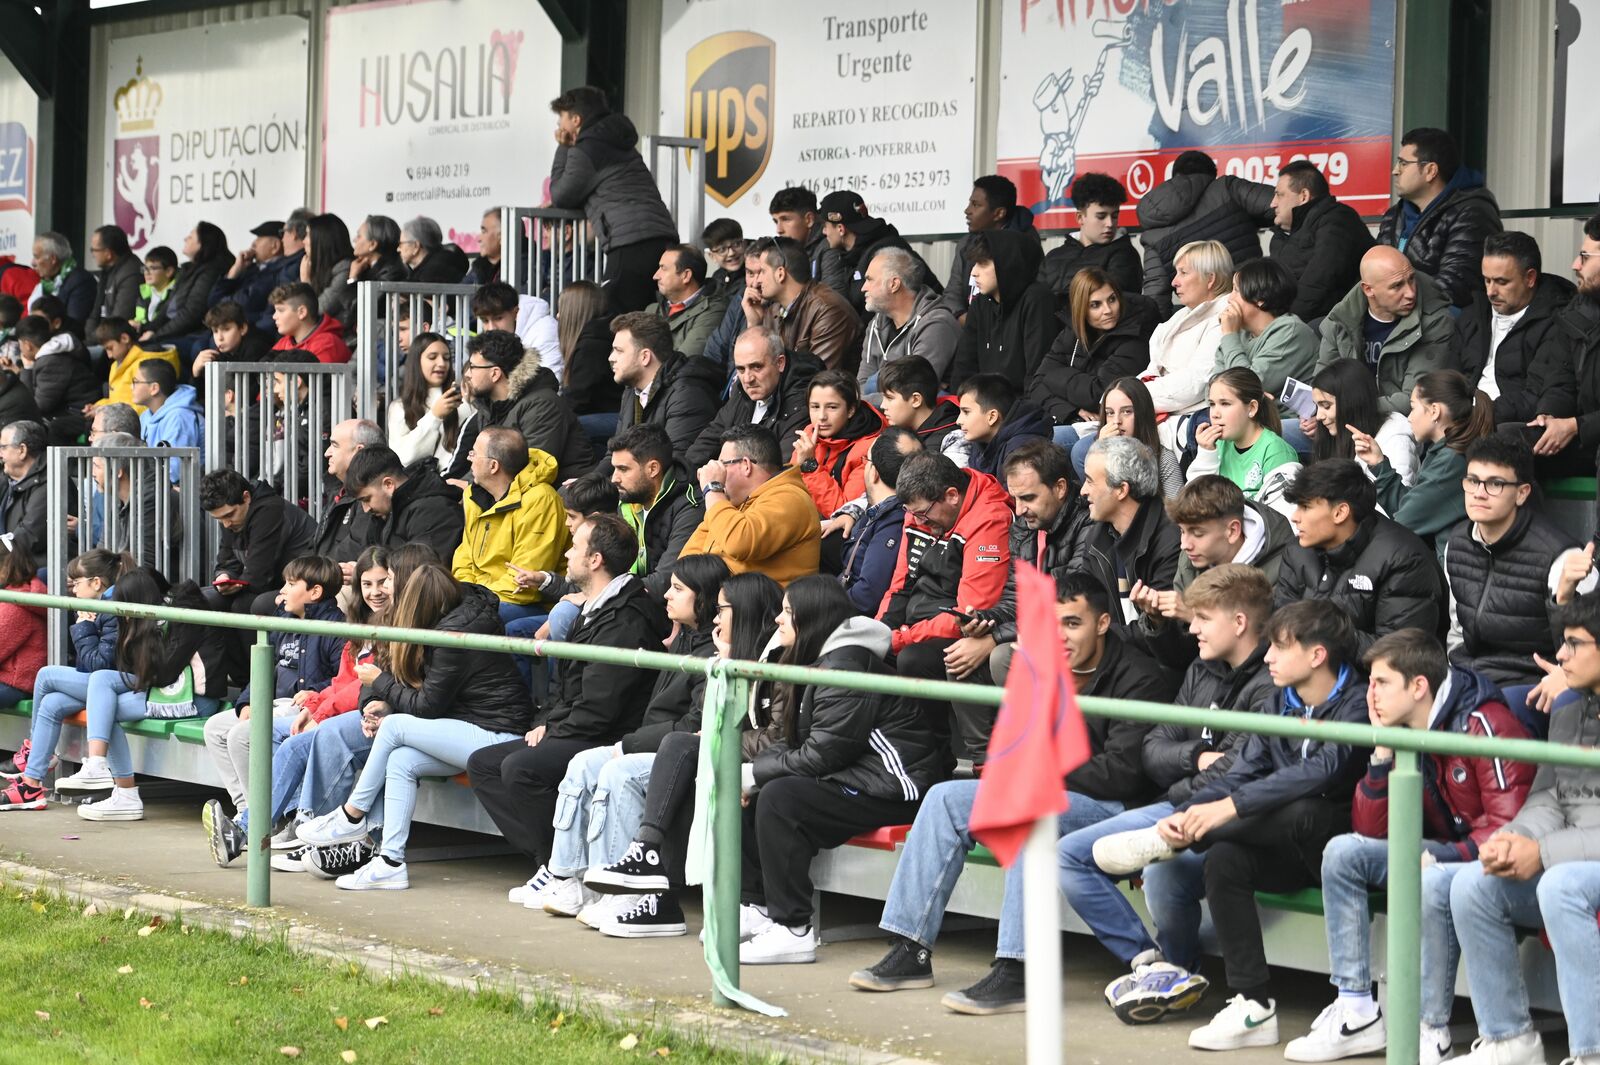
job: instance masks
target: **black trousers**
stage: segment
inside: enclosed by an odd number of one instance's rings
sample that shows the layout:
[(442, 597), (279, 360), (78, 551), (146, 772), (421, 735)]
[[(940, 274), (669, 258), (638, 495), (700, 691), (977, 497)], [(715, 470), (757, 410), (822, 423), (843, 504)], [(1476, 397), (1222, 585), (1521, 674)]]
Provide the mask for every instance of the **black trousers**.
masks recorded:
[(862, 794), (851, 794), (839, 785), (807, 777), (783, 777), (764, 785), (752, 795), (744, 811), (743, 834), (742, 902), (765, 905), (772, 920), (792, 928), (807, 925), (812, 922), (814, 889), (810, 871), (811, 862), (822, 850), (836, 847), (865, 831), (885, 826), (913, 823), (920, 802), (882, 799)]
[[(229, 683), (242, 688), (249, 683), (249, 649), (257, 634), (250, 630), (225, 630), (223, 636), (223, 661)], [(278, 593), (253, 593), (247, 589), (232, 595), (224, 595), (212, 587), (203, 587), (201, 592), (208, 608), (223, 612), (260, 615), (264, 612), (258, 608), (258, 600), (265, 596), (268, 601), (267, 614), (276, 613), (273, 601)]]
[(654, 305), (657, 297), (657, 290), (653, 278), (663, 252), (678, 242), (674, 240), (659, 238), (611, 248), (606, 254), (605, 285), (614, 313), (644, 310)]
[(1226, 979), (1231, 990), (1264, 1002), (1271, 982), (1255, 896), (1256, 891), (1279, 892), (1293, 891), (1319, 885), (1323, 851), (1330, 838), (1351, 831), (1350, 804), (1314, 797), (1297, 800), (1279, 809), (1226, 824), (1203, 843), (1205, 894), (1225, 963)]
[[(986, 759), (987, 745), (997, 711), (994, 707), (927, 699), (918, 701), (924, 717), (944, 756), (946, 776), (953, 770), (958, 752), (980, 766)], [(897, 654), (896, 669), (900, 676), (940, 680), (951, 679), (945, 670), (944, 653), (956, 641), (951, 639), (933, 639), (907, 646)], [(988, 686), (993, 681), (986, 662), (966, 678), (965, 683)]]
[[(1567, 477), (1590, 477), (1596, 474), (1597, 455), (1583, 447), (1579, 438), (1574, 438), (1566, 447), (1553, 455), (1535, 457), (1536, 475), (1541, 481)], [(1499, 423), (1497, 434), (1515, 439), (1521, 438), (1531, 449), (1545, 431), (1537, 426), (1531, 427), (1518, 422)]]
[(597, 744), (589, 740), (545, 738), (538, 746), (529, 747), (523, 738), (481, 748), (469, 758), (467, 769), (475, 794), (508, 843), (531, 859), (536, 868), (547, 864), (555, 835), (553, 823), (558, 799), (558, 788), (573, 757)]
[(674, 732), (666, 735), (657, 751), (648, 782), (640, 829), (641, 837), (661, 848), (669, 881), (680, 886), (685, 882), (684, 871), (688, 835), (693, 818), (700, 740), (697, 733)]

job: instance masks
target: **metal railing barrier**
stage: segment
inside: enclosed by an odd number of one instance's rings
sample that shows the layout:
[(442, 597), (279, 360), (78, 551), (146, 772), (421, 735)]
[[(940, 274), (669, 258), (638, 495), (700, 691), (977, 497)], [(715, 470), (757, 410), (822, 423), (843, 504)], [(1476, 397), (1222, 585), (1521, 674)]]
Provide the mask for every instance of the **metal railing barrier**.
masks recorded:
[[(51, 595), (66, 595), (66, 568), (73, 557), (96, 546), (130, 553), (139, 564), (151, 566), (172, 580), (202, 580), (203, 554), (198, 489), (201, 472), (201, 452), (199, 448), (57, 446), (49, 448), (47, 466), (47, 506), (52, 518), (72, 516), (72, 520), (51, 520), (46, 531), (47, 586)], [(62, 611), (52, 611), (47, 628), (49, 663), (60, 664), (66, 661), (66, 628)]]
[(604, 273), (605, 253), (583, 212), (549, 207), (528, 208), (507, 206), (501, 208), (502, 246), (502, 279), (513, 285), (519, 293), (538, 297), (549, 302), (551, 313), (556, 312), (560, 294), (571, 281), (584, 280), (600, 283)]
[[(1389, 784), (1387, 916), (1388, 1063), (1414, 1065), (1418, 1056), (1420, 1004), (1422, 779), (1418, 757), (1425, 754), (1483, 758), (1600, 769), (1600, 749), (1527, 740), (1500, 739), (1272, 715), (1080, 696), (1077, 703), (1086, 715), (1304, 739), (1363, 748), (1386, 747), (1396, 752)], [(999, 705), (1003, 690), (958, 683), (717, 658), (712, 659), (504, 636), (263, 617), (98, 600), (90, 602), (0, 589), (0, 601), (38, 607), (83, 610), (258, 632), (252, 655), (252, 683), (264, 690), (272, 685), (273, 661), (267, 633), (275, 631), (526, 655), (737, 679), (819, 686), (910, 698), (952, 700), (987, 706)], [(737, 787), (720, 790), (712, 826), (715, 857), (708, 885), (739, 867), (741, 826)], [(719, 779), (738, 779), (738, 728), (744, 712), (745, 683), (707, 685), (722, 693)], [(270, 807), (271, 714), (253, 715), (252, 758), (249, 805), (261, 810)], [(250, 826), (257, 837), (248, 842), (248, 903), (254, 906), (270, 905), (269, 818)], [(737, 930), (738, 892), (718, 892), (708, 929)], [(738, 937), (712, 934), (708, 946), (738, 986)], [(1059, 999), (1029, 1007), (1061, 1010)], [(730, 1002), (718, 989), (713, 998), (723, 1006)]]
[(391, 399), (398, 395), (399, 379), (405, 355), (399, 340), (399, 325), (404, 308), (412, 338), (427, 330), (439, 333), (450, 340), (457, 384), (462, 383), (467, 344), (475, 328), (470, 304), (477, 285), (400, 282), (360, 282), (357, 289), (358, 343), (355, 355), (356, 377), (355, 416), (372, 420), (386, 428), (385, 411)]
[[(679, 230), (680, 238), (686, 243), (698, 245), (705, 226), (705, 200), (706, 146), (702, 138), (655, 136), (647, 137), (650, 170), (663, 194), (663, 199)], [(664, 189), (659, 160), (664, 148), (667, 156), (667, 175)], [(684, 163), (680, 166), (677, 154), (681, 150), (684, 154)], [(688, 181), (683, 180), (685, 169), (688, 173)]]
[[(348, 364), (298, 363), (212, 363), (205, 376), (207, 418), (205, 457), (205, 471), (233, 468), (248, 480), (267, 480), (290, 502), (304, 507), (319, 523), (326, 507), (326, 442), (334, 425), (353, 416), (354, 367)], [(208, 523), (208, 542), (214, 537), (214, 523)], [(282, 399), (277, 395), (277, 378), (282, 378)]]

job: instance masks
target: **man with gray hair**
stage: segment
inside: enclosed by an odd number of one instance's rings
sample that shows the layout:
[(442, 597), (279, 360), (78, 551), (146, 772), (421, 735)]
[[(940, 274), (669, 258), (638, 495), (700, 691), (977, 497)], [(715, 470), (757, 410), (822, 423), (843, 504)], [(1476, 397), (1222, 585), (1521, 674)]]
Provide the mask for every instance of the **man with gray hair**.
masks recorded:
[[(139, 562), (153, 567), (170, 579), (176, 579), (184, 531), (177, 490), (166, 481), (158, 467), (143, 469), (136, 477), (132, 458), (95, 457), (91, 464), (92, 479), (98, 496), (111, 502), (106, 508), (104, 540), (96, 539), (96, 543), (113, 551), (129, 553)], [(94, 445), (106, 449), (143, 447), (139, 436), (123, 432), (109, 432)], [(165, 521), (158, 520), (163, 503), (159, 494), (165, 489)]]
[(409, 271), (408, 281), (420, 283), (456, 284), (461, 282), (470, 268), (468, 257), (457, 245), (445, 243), (440, 225), (434, 219), (419, 215), (404, 224), (398, 250)]
[(40, 296), (51, 295), (63, 300), (68, 317), (83, 322), (93, 313), (96, 285), (93, 275), (74, 258), (71, 245), (66, 237), (56, 232), (45, 232), (36, 236), (33, 245), (32, 265), (40, 280), (27, 302), (30, 307)]
[[(130, 403), (110, 403), (96, 407), (89, 434), (89, 445), (99, 445), (107, 434), (126, 434), (138, 439), (140, 434), (140, 415)], [(143, 446), (137, 443), (129, 446)]]
[(1168, 519), (1160, 486), (1158, 460), (1145, 444), (1129, 436), (1111, 436), (1097, 441), (1088, 451), (1081, 494), (1088, 503), (1090, 523), (1074, 568), (1085, 571), (1103, 583), (1113, 601), (1121, 600), (1121, 622), (1128, 626), (1138, 615), (1130, 597), (1136, 588), (1164, 591), (1174, 588), (1180, 545), (1180, 529)]
[(687, 451), (684, 462), (693, 470), (718, 456), (726, 432), (736, 426), (755, 425), (771, 430), (778, 438), (781, 454), (791, 454), (797, 433), (809, 423), (808, 394), (810, 380), (822, 367), (819, 361), (806, 352), (787, 352), (781, 335), (774, 329), (759, 327), (743, 330), (733, 348), (733, 386), (721, 407)]
[(878, 250), (866, 264), (861, 284), (866, 309), (871, 315), (864, 338), (862, 357), (857, 376), (863, 394), (876, 401), (879, 393), (877, 375), (882, 366), (912, 354), (924, 357), (943, 381), (947, 375), (961, 331), (953, 313), (941, 303), (940, 295), (925, 283), (926, 270), (910, 251), (892, 246)]
[(7, 482), (0, 507), (5, 533), (12, 534), (17, 544), (37, 556), (42, 557), (46, 540), (46, 528), (49, 516), (46, 459), (48, 436), (44, 425), (36, 421), (16, 421), (0, 429), (0, 460)]
[(316, 534), (315, 553), (339, 562), (347, 588), (354, 579), (354, 562), (365, 548), (377, 543), (382, 529), (381, 520), (368, 513), (345, 486), (345, 476), (352, 458), (364, 448), (385, 445), (386, 441), (382, 430), (373, 420), (349, 419), (335, 425), (330, 433), (325, 455), (331, 488), (323, 519)]

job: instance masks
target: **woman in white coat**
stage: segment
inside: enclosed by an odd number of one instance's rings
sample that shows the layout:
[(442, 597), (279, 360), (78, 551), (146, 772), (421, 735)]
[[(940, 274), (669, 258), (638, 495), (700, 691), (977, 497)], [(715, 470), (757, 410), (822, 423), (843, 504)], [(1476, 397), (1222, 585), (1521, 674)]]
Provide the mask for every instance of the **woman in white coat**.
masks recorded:
[(1165, 415), (1159, 427), (1162, 444), (1180, 454), (1193, 442), (1187, 416), (1205, 409), (1208, 385), (1221, 340), (1220, 317), (1227, 304), (1225, 297), (1231, 291), (1234, 267), (1230, 252), (1218, 241), (1202, 241), (1185, 244), (1175, 256), (1174, 290), (1182, 306), (1155, 330), (1150, 339), (1151, 362), (1141, 376), (1149, 389), (1158, 416)]

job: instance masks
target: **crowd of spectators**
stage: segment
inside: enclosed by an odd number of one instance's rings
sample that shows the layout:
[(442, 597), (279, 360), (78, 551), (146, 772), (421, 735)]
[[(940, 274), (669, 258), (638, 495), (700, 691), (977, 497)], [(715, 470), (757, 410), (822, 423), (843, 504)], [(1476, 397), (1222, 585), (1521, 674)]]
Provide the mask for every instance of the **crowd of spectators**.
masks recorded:
[[(854, 191), (779, 190), (769, 204), (776, 234), (751, 240), (725, 217), (684, 245), (635, 148), (636, 130), (592, 88), (559, 97), (552, 203), (584, 211), (606, 253), (606, 277), (567, 285), (552, 306), (502, 279), (500, 214), (485, 213), (476, 259), (444, 241), (433, 219), (341, 218), (302, 210), (253, 228), (238, 255), (215, 225), (199, 222), (181, 249), (133, 254), (117, 226), (94, 230), (91, 271), (58, 233), (35, 240), (31, 288), (6, 272), (0, 381), (0, 583), (35, 592), (51, 519), (45, 491), (52, 444), (203, 446), (208, 410), (193, 385), (214, 362), (347, 363), (353, 355), (355, 285), (376, 279), (473, 284), (470, 321), (400, 321), (404, 355), (381, 424), (342, 411), (303, 440), (326, 457), (319, 521), (275, 478), (216, 468), (195, 486), (220, 546), (198, 586), (125, 532), (150, 506), (104, 461), (70, 517), (107, 533), (67, 564), (72, 595), (649, 649), (1002, 685), (1018, 640), (1017, 563), (1035, 565), (1056, 581), (1060, 635), (1081, 694), (1593, 745), (1600, 689), (1595, 553), (1545, 512), (1541, 481), (1594, 471), (1600, 427), (1600, 216), (1587, 221), (1570, 280), (1545, 272), (1538, 243), (1502, 228), (1494, 199), (1442, 130), (1407, 131), (1394, 165), (1397, 200), (1372, 233), (1309, 161), (1288, 163), (1271, 186), (1225, 176), (1194, 150), (1138, 206), (1138, 246), (1117, 224), (1128, 193), (1108, 174), (1080, 173), (1071, 188), (1078, 229), (1049, 252), (1007, 179), (976, 179), (947, 283)], [(406, 842), (422, 778), (461, 773), (531, 874), (509, 899), (626, 938), (684, 934), (683, 855), (693, 802), (703, 681), (615, 665), (277, 634), (273, 692), (249, 690), (242, 634), (82, 612), (71, 626), (71, 663), (45, 665), (43, 612), (4, 604), (0, 699), (33, 699), (33, 735), (6, 770), (3, 810), (42, 810), (63, 716), (87, 708), (87, 760), (54, 787), (108, 793), (76, 811), (87, 820), (139, 820), (144, 812), (119, 721), (198, 716), (227, 795), (204, 806), (207, 843), (221, 866), (243, 852), (252, 813), (270, 827), (274, 866), (356, 890), (408, 888)], [(1060, 885), (1079, 915), (1129, 970), (1104, 996), (1130, 1024), (1188, 1012), (1217, 979), (1229, 997), (1189, 1045), (1217, 1051), (1280, 1041), (1253, 893), (1323, 886), (1336, 1000), (1286, 1055), (1307, 1062), (1372, 1052), (1386, 1041), (1365, 947), (1368, 891), (1384, 886), (1388, 752), (1095, 717), (1060, 829)], [(873, 827), (913, 823), (881, 920), (892, 949), (849, 981), (868, 992), (930, 986), (938, 922), (973, 838), (968, 824), (995, 714), (978, 704), (756, 684), (743, 733), (745, 828), (741, 961), (762, 965), (816, 959), (810, 859)], [(1594, 1008), (1600, 840), (1590, 771), (1428, 757), (1423, 1061), (1444, 1058), (1457, 957), (1465, 956), (1483, 1043), (1464, 1061), (1542, 1061), (1514, 965), (1514, 925), (1543, 925), (1554, 948), (1575, 1062), (1600, 1061)], [(993, 970), (943, 1003), (965, 1014), (1014, 1011), (1024, 1003), (1021, 879), (1009, 871)], [(248, 810), (250, 716), (273, 715), (272, 811)], [(1200, 975), (1199, 902), (1207, 901), (1224, 960), (1220, 974)], [(1142, 877), (1153, 932), (1114, 885)]]

